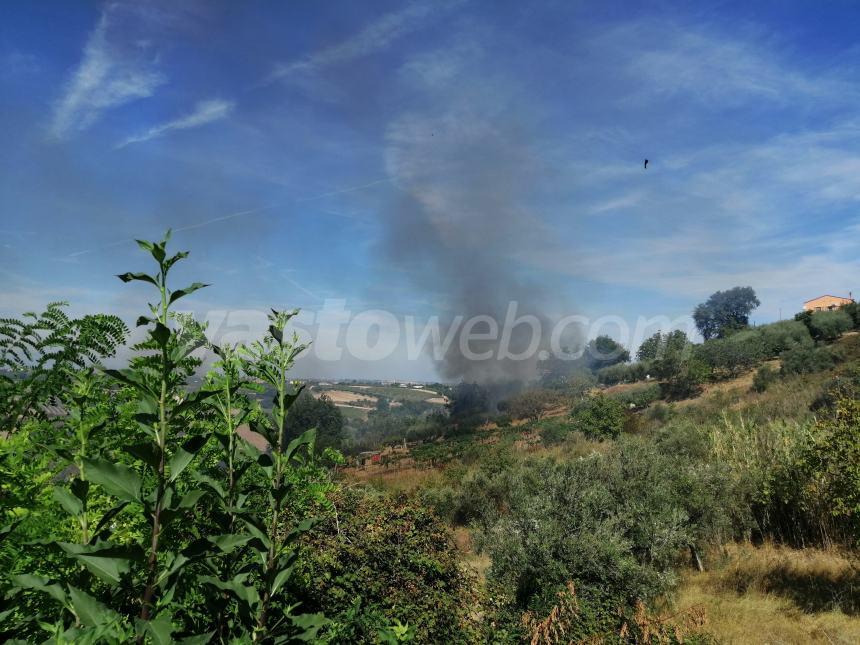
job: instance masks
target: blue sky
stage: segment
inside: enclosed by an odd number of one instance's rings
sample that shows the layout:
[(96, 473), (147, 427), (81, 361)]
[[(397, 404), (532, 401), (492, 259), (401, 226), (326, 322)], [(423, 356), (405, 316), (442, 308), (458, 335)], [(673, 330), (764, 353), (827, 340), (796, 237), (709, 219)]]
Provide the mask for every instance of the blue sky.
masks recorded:
[[(115, 280), (116, 273), (147, 268), (131, 238), (153, 238), (172, 226), (177, 246), (193, 252), (177, 277), (214, 283), (188, 303), (198, 312), (264, 310), (267, 306), (318, 309), (328, 299), (342, 299), (351, 311), (386, 309), (397, 316), (445, 313), (451, 271), (421, 256), (422, 239), (392, 241), (391, 229), (422, 212), (437, 244), (474, 248), (477, 257), (541, 287), (556, 314), (617, 315), (633, 324), (638, 316), (679, 318), (717, 289), (750, 284), (763, 301), (753, 320), (764, 322), (794, 313), (808, 297), (857, 291), (860, 248), (859, 8), (854, 3), (512, 2), (453, 0), (447, 2), (133, 3), (5, 3), (0, 28), (0, 284), (0, 314), (12, 314), (66, 298), (76, 311), (113, 311), (132, 319), (144, 294)], [(432, 377), (432, 366), (392, 360), (365, 369), (368, 376)], [(318, 370), (321, 375), (352, 375), (363, 366), (346, 362)], [(495, 208), (507, 211), (508, 223), (495, 227)]]

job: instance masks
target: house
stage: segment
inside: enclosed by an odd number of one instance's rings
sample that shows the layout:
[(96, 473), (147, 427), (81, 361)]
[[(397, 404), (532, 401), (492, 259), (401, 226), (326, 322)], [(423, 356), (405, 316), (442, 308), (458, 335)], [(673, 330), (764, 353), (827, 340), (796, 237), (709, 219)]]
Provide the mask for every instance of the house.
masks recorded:
[(848, 298), (830, 295), (823, 295), (808, 301), (803, 304), (804, 311), (824, 311), (833, 310), (845, 305), (853, 303), (854, 301), (850, 292)]

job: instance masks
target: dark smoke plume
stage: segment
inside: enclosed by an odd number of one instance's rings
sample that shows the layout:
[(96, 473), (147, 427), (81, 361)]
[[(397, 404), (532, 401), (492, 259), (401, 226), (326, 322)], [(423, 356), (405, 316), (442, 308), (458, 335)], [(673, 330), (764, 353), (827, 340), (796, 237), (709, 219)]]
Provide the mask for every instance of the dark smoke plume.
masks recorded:
[[(540, 344), (525, 360), (498, 360), (499, 339), (469, 343), (473, 352), (492, 351), (492, 359), (471, 360), (460, 351), (461, 326), (439, 367), (442, 377), (485, 384), (524, 383), (536, 377), (539, 356), (545, 356), (550, 345), (551, 321), (547, 314), (548, 296), (540, 286), (522, 277), (513, 257), (524, 250), (546, 248), (547, 239), (540, 219), (527, 206), (544, 174), (541, 161), (529, 142), (528, 132), (514, 115), (454, 108), (432, 118), (414, 116), (400, 120), (388, 132), (387, 166), (402, 195), (385, 213), (386, 234), (384, 251), (393, 263), (407, 272), (416, 288), (441, 298), (440, 315), (449, 327), (457, 317), (488, 316), (497, 322), (501, 333), (510, 301), (518, 303), (517, 316), (531, 314), (539, 320)], [(532, 341), (532, 330), (527, 324), (515, 327), (509, 344), (511, 353), (520, 354)], [(483, 321), (472, 329), (477, 333), (489, 331), (489, 325)]]

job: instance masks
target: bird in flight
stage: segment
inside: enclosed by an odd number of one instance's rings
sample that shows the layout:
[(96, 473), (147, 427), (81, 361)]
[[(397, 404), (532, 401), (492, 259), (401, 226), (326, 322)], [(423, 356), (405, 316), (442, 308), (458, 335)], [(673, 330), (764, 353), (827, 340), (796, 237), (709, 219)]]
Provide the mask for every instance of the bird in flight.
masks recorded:
[(647, 169), (649, 161), (650, 160), (646, 159), (644, 161), (644, 169)]

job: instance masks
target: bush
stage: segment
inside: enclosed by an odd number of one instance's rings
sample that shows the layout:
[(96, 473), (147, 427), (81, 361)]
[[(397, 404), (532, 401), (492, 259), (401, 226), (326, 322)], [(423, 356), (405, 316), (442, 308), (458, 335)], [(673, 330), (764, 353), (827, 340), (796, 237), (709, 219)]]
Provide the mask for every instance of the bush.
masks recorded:
[(586, 436), (593, 439), (617, 438), (622, 431), (625, 415), (625, 410), (622, 403), (601, 393), (584, 400), (575, 406), (571, 415), (575, 429), (581, 432)]
[(649, 372), (651, 366), (651, 362), (637, 362), (639, 363), (626, 364), (622, 363), (600, 369), (597, 373), (597, 379), (600, 384), (611, 385), (622, 383), (630, 383), (643, 380)]
[(835, 362), (834, 354), (826, 347), (799, 347), (786, 351), (780, 357), (782, 362), (781, 371), (782, 375), (812, 373), (830, 369), (834, 366)]
[(841, 310), (848, 314), (852, 319), (853, 324), (854, 328), (860, 328), (860, 303), (854, 302), (849, 304), (842, 307)]
[(362, 488), (341, 488), (330, 498), (338, 512), (338, 522), (333, 515), (306, 534), (299, 551), (296, 591), (304, 598), (303, 611), (324, 612), (333, 622), (326, 634), (330, 642), (379, 643), (378, 633), (397, 619), (408, 626), (416, 642), (474, 643), (478, 628), (469, 616), (477, 601), (475, 585), (459, 565), (458, 554), (450, 532), (432, 512), (412, 498), (403, 496), (394, 499)]
[(756, 331), (761, 335), (764, 352), (768, 358), (773, 358), (778, 356), (783, 352), (799, 346), (810, 346), (814, 343), (807, 326), (801, 322), (792, 320), (787, 320), (757, 327)]
[(646, 410), (645, 415), (647, 419), (659, 423), (665, 423), (673, 417), (674, 411), (672, 405), (661, 402), (658, 402)]
[(841, 519), (849, 525), (849, 537), (854, 541), (853, 547), (860, 546), (860, 401), (852, 400), (841, 400), (834, 415), (818, 423), (818, 429), (822, 436), (815, 446), (815, 471), (820, 474), (827, 499), (827, 505), (833, 516)]
[(694, 356), (677, 362), (665, 359), (661, 362), (663, 366), (662, 370), (665, 380), (661, 386), (663, 398), (672, 399), (679, 399), (691, 397), (696, 395), (702, 390), (702, 384), (710, 378), (712, 372), (708, 365)]
[(777, 380), (779, 373), (768, 365), (764, 365), (758, 369), (753, 379), (752, 390), (760, 393), (766, 391), (769, 386)]
[(763, 360), (766, 355), (763, 339), (761, 334), (754, 330), (743, 330), (727, 338), (710, 340), (696, 347), (695, 356), (711, 369), (714, 378), (734, 378)]
[(854, 326), (854, 322), (851, 316), (846, 312), (842, 310), (835, 310), (833, 311), (825, 311), (813, 313), (810, 319), (810, 327), (812, 334), (816, 339), (826, 341), (832, 341), (837, 339), (843, 333), (849, 330)]
[(653, 402), (661, 398), (661, 387), (656, 383), (651, 383), (628, 389), (609, 395), (614, 399), (620, 402), (627, 409), (631, 409), (640, 410), (645, 408)]
[(557, 390), (542, 388), (532, 388), (520, 392), (499, 405), (499, 409), (510, 414), (513, 418), (537, 421), (552, 408), (558, 406), (563, 398)]
[(625, 438), (609, 453), (561, 463), (540, 459), (525, 462), (514, 472), (500, 473), (495, 479), (504, 481), (505, 496), (495, 503), (504, 511), (480, 533), (479, 543), (493, 558), (488, 581), (515, 614), (525, 611), (544, 617), (556, 603), (558, 593), (571, 582), (577, 593), (579, 615), (562, 642), (593, 642), (619, 628), (638, 601), (648, 602), (672, 589), (677, 581), (674, 570), (679, 554), (699, 543), (721, 538), (728, 529), (722, 506), (732, 494), (718, 470), (693, 466), (688, 460), (660, 452), (653, 442)]

